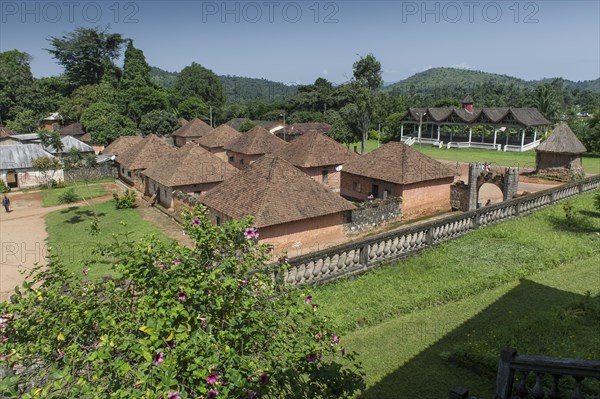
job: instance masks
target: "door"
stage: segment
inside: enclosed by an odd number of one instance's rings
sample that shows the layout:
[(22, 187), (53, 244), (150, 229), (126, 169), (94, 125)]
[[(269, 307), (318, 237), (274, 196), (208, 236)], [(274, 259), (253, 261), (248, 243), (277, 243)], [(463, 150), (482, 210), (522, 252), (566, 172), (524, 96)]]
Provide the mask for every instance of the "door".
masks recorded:
[(371, 191), (374, 198), (379, 198), (379, 186), (375, 184), (372, 184), (372, 189)]

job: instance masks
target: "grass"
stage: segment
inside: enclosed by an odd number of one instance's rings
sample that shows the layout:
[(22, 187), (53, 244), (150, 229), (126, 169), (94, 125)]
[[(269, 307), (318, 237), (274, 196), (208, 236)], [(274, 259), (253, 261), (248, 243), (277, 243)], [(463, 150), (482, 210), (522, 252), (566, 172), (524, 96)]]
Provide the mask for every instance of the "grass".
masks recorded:
[(80, 183), (76, 185), (70, 184), (65, 187), (51, 189), (49, 190), (44, 190), (42, 194), (42, 203), (43, 207), (48, 207), (55, 206), (60, 204), (59, 197), (68, 190), (72, 188), (74, 189), (79, 201), (105, 196), (108, 192), (101, 183), (84, 185)]
[[(447, 149), (445, 148), (440, 149), (429, 145), (424, 145), (414, 144), (413, 148), (419, 150), (425, 154), (435, 159), (462, 162), (486, 162), (497, 165), (525, 168), (535, 168), (535, 151), (519, 152), (508, 152), (469, 148), (460, 149), (456, 148)], [(583, 163), (584, 171), (589, 174), (600, 174), (600, 158), (589, 156), (583, 158)], [(377, 140), (369, 140), (367, 143), (367, 151), (369, 152), (377, 148)], [(355, 145), (360, 152), (360, 143), (349, 146), (351, 149)]]
[[(94, 259), (93, 250), (99, 245), (114, 243), (114, 234), (132, 232), (130, 238), (134, 240), (145, 235), (154, 234), (162, 240), (169, 241), (168, 237), (161, 232), (155, 227), (141, 218), (136, 209), (127, 209), (115, 210), (115, 201), (111, 200), (89, 206), (71, 207), (55, 211), (46, 215), (46, 222), (49, 246), (55, 249), (71, 272), (82, 276), (82, 270), (86, 267), (90, 267), (88, 278), (95, 279), (113, 273), (109, 264), (96, 262), (89, 266), (84, 266), (84, 260), (90, 260)], [(90, 235), (90, 228), (94, 213), (99, 216), (99, 235), (95, 236)]]
[[(396, 398), (401, 391), (402, 397), (423, 398), (444, 398), (453, 385), (467, 386), (477, 397), (493, 397), (495, 370), (500, 348), (507, 346), (516, 347), (521, 353), (565, 357), (600, 358), (600, 342), (596, 333), (600, 325), (597, 314), (600, 305), (590, 305), (585, 301), (597, 301), (582, 294), (600, 295), (600, 213), (592, 211), (593, 193), (573, 199), (576, 217), (574, 224), (566, 226), (562, 205), (478, 231), (393, 265), (378, 269), (356, 279), (313, 288), (311, 293), (321, 310), (338, 325), (344, 334), (343, 344), (358, 352), (367, 374), (368, 389), (364, 398)], [(463, 365), (452, 365), (450, 359)]]

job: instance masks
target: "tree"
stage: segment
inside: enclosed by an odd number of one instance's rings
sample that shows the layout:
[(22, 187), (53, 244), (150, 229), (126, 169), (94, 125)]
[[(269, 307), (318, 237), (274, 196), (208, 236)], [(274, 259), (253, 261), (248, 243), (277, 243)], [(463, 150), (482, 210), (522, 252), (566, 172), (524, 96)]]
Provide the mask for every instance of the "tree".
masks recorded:
[(248, 131), (257, 126), (257, 123), (253, 121), (249, 120), (245, 120), (240, 126), (239, 129), (240, 132), (244, 133)]
[(79, 27), (74, 31), (60, 37), (51, 36), (48, 40), (52, 48), (47, 50), (64, 69), (66, 78), (76, 87), (83, 85), (100, 83), (105, 75), (114, 74), (117, 68), (114, 62), (120, 55), (124, 40), (120, 34), (111, 34), (107, 33), (108, 28), (103, 30), (99, 28), (85, 28)]
[(188, 120), (191, 120), (195, 118), (204, 119), (208, 118), (209, 112), (209, 108), (203, 100), (197, 97), (189, 97), (179, 103), (177, 107), (177, 112), (179, 116)]
[(150, 77), (150, 67), (146, 61), (143, 51), (134, 47), (133, 40), (129, 39), (124, 55), (123, 75), (121, 82), (122, 87), (127, 88), (134, 86), (153, 86)]
[(550, 84), (544, 84), (537, 87), (536, 88), (533, 94), (532, 105), (538, 109), (545, 117), (554, 122), (558, 121), (557, 120), (560, 108), (559, 107), (559, 103), (557, 99), (556, 94), (553, 88)]
[(140, 123), (143, 115), (153, 110), (167, 110), (169, 103), (167, 95), (163, 92), (152, 87), (144, 86), (133, 86), (121, 93), (122, 103), (123, 103), (126, 115), (135, 122), (138, 127)]
[(136, 130), (136, 125), (132, 120), (119, 113), (119, 108), (114, 104), (104, 102), (100, 102), (94, 104), (85, 110), (81, 117), (81, 122), (84, 128), (91, 136), (93, 142), (99, 144), (106, 145), (113, 141), (120, 136), (134, 135)]
[(177, 118), (173, 113), (165, 110), (154, 110), (142, 116), (140, 126), (141, 132), (145, 135), (149, 134), (164, 135), (174, 132), (179, 126)]
[(93, 104), (100, 102), (115, 104), (118, 102), (119, 94), (117, 90), (107, 82), (103, 82), (96, 85), (87, 85), (81, 86), (74, 90), (68, 98), (64, 100), (62, 105), (59, 109), (59, 113), (68, 121), (80, 121), (83, 112)]
[(14, 119), (6, 122), (6, 127), (11, 130), (18, 133), (33, 133), (39, 129), (40, 115), (29, 109), (23, 109), (15, 115)]
[(39, 173), (38, 177), (40, 184), (43, 184), (50, 188), (56, 183), (56, 178), (58, 174), (62, 167), (61, 163), (57, 158), (53, 157), (42, 157), (37, 159), (33, 160), (32, 165)]
[(57, 131), (51, 132), (42, 131), (38, 133), (38, 137), (43, 148), (49, 147), (53, 147), (56, 153), (62, 153), (64, 149), (64, 145), (62, 139), (60, 135)]
[(354, 112), (349, 108), (355, 107), (350, 104), (339, 112), (335, 111), (327, 111), (327, 122), (333, 127), (327, 132), (328, 136), (341, 143), (348, 145), (356, 142), (357, 136), (347, 121), (347, 119), (351, 119), (351, 117), (341, 115)]
[(382, 86), (383, 82), (381, 74), (381, 64), (372, 53), (362, 57), (353, 64), (353, 85), (351, 85), (354, 99), (359, 111), (358, 117), (362, 132), (361, 149), (363, 155), (366, 151), (366, 144), (368, 139), (368, 135), (374, 110), (374, 97), (378, 89)]
[(198, 97), (208, 104), (214, 107), (218, 107), (225, 103), (225, 99), (223, 85), (221, 81), (215, 73), (196, 63), (192, 63), (191, 65), (184, 68), (179, 74), (176, 80), (174, 88), (179, 92), (182, 97)]
[(393, 138), (400, 141), (401, 133), (401, 122), (407, 112), (396, 112), (389, 115), (385, 120), (385, 124), (387, 132)]
[(267, 245), (257, 244), (258, 231), (251, 226), (251, 220), (235, 221), (218, 226), (212, 224), (203, 208), (198, 207), (182, 215), (187, 235), (196, 242), (193, 248), (164, 243), (150, 236), (133, 243), (127, 233), (115, 234), (116, 244), (99, 249), (99, 260), (113, 265), (116, 275), (110, 280), (88, 281), (66, 270), (57, 255), (50, 256), (48, 267), (36, 269), (22, 288), (18, 288), (10, 303), (0, 303), (0, 316), (4, 320), (0, 332), (6, 339), (0, 340), (0, 353), (7, 354), (3, 361), (17, 373), (0, 384), (0, 394), (16, 397), (75, 398), (109, 397), (130, 398), (259, 398), (346, 398), (359, 393), (365, 387), (360, 367), (355, 363), (353, 354), (346, 353), (334, 326), (321, 313), (308, 291), (289, 289), (262, 272), (269, 258)]
[(588, 128), (585, 133), (581, 138), (583, 143), (586, 147), (589, 152), (600, 154), (600, 106), (593, 114), (588, 123)]

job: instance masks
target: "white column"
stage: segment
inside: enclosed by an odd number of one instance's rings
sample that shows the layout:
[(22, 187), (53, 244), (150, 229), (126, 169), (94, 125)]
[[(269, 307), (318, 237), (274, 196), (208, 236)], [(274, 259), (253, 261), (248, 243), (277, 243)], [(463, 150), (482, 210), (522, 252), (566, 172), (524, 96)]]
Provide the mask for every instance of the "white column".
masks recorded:
[(441, 125), (438, 125), (437, 134), (437, 140), (439, 143), (440, 139), (440, 131)]
[(473, 128), (469, 127), (469, 144), (471, 143), (472, 137), (472, 129)]
[(494, 148), (496, 147), (497, 133), (497, 129), (498, 128), (494, 127), (494, 140), (493, 142)]
[(400, 137), (402, 141), (403, 138), (404, 124), (401, 124), (401, 130), (400, 134), (401, 132), (401, 137)]
[(523, 151), (524, 142), (525, 136), (525, 130), (523, 127), (522, 131), (521, 146), (521, 151)]
[(453, 136), (454, 126), (451, 126), (450, 136), (450, 140), (448, 141), (452, 141)]
[(431, 125), (430, 138), (433, 139), (434, 130), (434, 126), (432, 123)]
[(509, 130), (507, 127), (506, 132), (507, 136), (506, 137), (506, 141), (505, 148), (506, 150), (506, 145), (508, 145), (509, 141)]
[(534, 136), (533, 141), (535, 142), (537, 138), (537, 129), (534, 129)]

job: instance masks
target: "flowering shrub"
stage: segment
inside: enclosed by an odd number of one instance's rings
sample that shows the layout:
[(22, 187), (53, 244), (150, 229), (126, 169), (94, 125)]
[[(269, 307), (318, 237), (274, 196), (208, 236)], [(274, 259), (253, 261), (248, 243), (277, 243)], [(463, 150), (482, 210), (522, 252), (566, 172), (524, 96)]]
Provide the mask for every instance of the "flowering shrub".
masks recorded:
[(135, 208), (136, 206), (136, 195), (134, 190), (126, 190), (122, 195), (116, 194), (118, 193), (113, 193), (113, 198), (115, 202), (116, 209), (120, 209)]
[(173, 244), (162, 244), (151, 237), (135, 243), (129, 242), (126, 235), (118, 237), (117, 243), (99, 252), (107, 261), (111, 261), (121, 277), (105, 281), (87, 281), (67, 273), (58, 258), (52, 254), (47, 268), (35, 270), (8, 303), (0, 304), (0, 367), (11, 369), (14, 374), (0, 382), (0, 396), (30, 398), (92, 398), (103, 397), (126, 398), (343, 398), (358, 393), (364, 386), (361, 370), (352, 353), (347, 353), (335, 328), (322, 316), (309, 293), (276, 285), (269, 276), (249, 271), (263, 268), (267, 258), (267, 247), (256, 243), (257, 230), (251, 229), (251, 220), (230, 222), (221, 226), (213, 226), (200, 207), (183, 214), (188, 234), (197, 245), (192, 249)]

